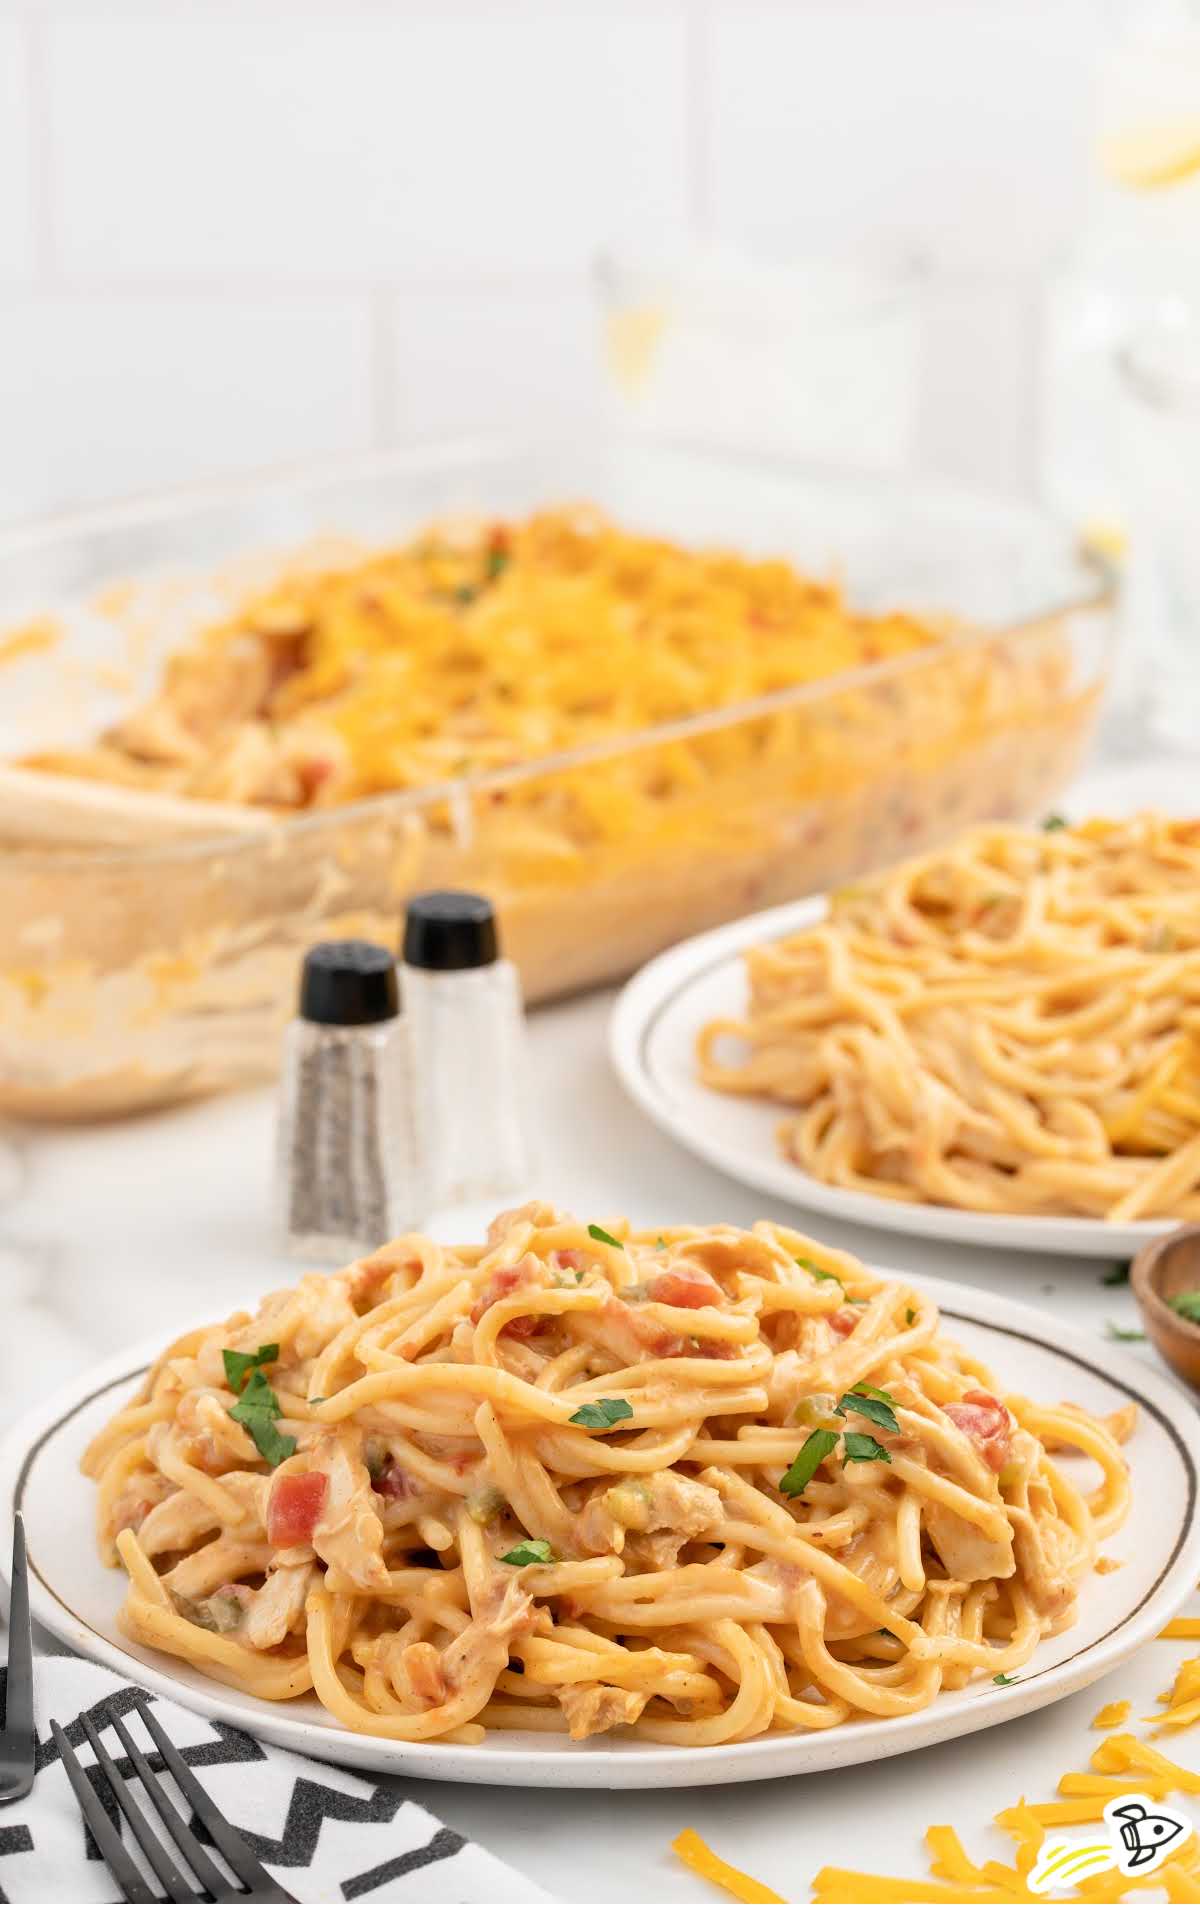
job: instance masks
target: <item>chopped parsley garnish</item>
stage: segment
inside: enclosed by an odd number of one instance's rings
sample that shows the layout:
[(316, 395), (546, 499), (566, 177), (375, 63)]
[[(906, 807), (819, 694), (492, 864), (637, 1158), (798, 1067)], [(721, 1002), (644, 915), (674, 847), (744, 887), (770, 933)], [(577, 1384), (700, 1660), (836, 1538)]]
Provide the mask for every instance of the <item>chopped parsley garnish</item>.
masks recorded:
[(660, 1234), (657, 1238), (654, 1246), (656, 1251), (661, 1251), (667, 1248), (666, 1240)]
[(500, 1558), (504, 1563), (515, 1566), (524, 1566), (550, 1563), (553, 1558), (551, 1546), (547, 1539), (526, 1539)]
[(504, 546), (494, 544), (488, 551), (486, 562), (486, 572), (488, 580), (494, 581), (504, 572), (511, 560), (511, 554)]
[(821, 1268), (817, 1264), (807, 1257), (797, 1257), (795, 1260), (798, 1266), (810, 1272), (814, 1278), (820, 1281), (833, 1281), (841, 1286), (841, 1280), (835, 1274)]
[(864, 1382), (860, 1382), (842, 1396), (835, 1406), (834, 1414), (845, 1416), (849, 1410), (864, 1417), (880, 1428), (895, 1434), (899, 1434), (899, 1425), (894, 1412), (895, 1406), (893, 1398), (885, 1391), (875, 1388)]
[(586, 1403), (569, 1418), (569, 1422), (588, 1428), (607, 1428), (622, 1420), (632, 1418), (634, 1412), (629, 1402), (622, 1398), (605, 1398), (593, 1403)]
[(1011, 1676), (1003, 1673), (999, 1673), (993, 1676), (993, 1683), (999, 1686), (1009, 1686), (1016, 1683), (1017, 1676)]
[(279, 1345), (275, 1343), (261, 1345), (254, 1353), (246, 1353), (228, 1349), (222, 1351), (225, 1374), (229, 1386), (236, 1395), (241, 1392), (251, 1371), (277, 1360), (279, 1356)]
[(296, 1452), (296, 1438), (280, 1433), (274, 1424), (282, 1412), (278, 1399), (259, 1366), (253, 1366), (240, 1398), (229, 1411), (230, 1416), (245, 1428), (254, 1442), (259, 1453), (273, 1468)]
[(1118, 1262), (1106, 1273), (1099, 1280), (1104, 1287), (1118, 1287), (1128, 1284), (1130, 1277), (1130, 1268), (1128, 1263)]
[(839, 1438), (837, 1432), (824, 1429), (815, 1429), (808, 1437), (779, 1484), (780, 1492), (786, 1496), (793, 1497), (800, 1495), (812, 1479), (818, 1467), (837, 1445)]
[(1190, 1322), (1200, 1323), (1200, 1289), (1191, 1289), (1167, 1298), (1168, 1306), (1175, 1312)]
[(616, 1238), (600, 1226), (590, 1223), (587, 1227), (588, 1235), (594, 1240), (614, 1248), (623, 1249), (624, 1245)]
[(887, 1450), (871, 1435), (847, 1431), (843, 1437), (844, 1460), (858, 1462), (878, 1460), (891, 1464), (891, 1457)]
[(1052, 832), (1066, 829), (1069, 824), (1065, 817), (1057, 813), (1047, 814), (1040, 825), (1043, 832)]
[(906, 1325), (911, 1326), (916, 1321), (917, 1313), (913, 1308), (907, 1308), (905, 1313)]
[(1137, 1328), (1126, 1328), (1110, 1320), (1106, 1324), (1106, 1334), (1109, 1340), (1120, 1342), (1139, 1342), (1145, 1340), (1145, 1332)]

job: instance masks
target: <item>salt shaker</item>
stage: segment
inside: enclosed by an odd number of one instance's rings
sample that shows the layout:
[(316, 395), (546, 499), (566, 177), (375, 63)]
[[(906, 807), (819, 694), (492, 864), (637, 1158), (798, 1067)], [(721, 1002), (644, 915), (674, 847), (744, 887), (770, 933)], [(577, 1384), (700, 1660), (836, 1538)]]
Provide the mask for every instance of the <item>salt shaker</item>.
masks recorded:
[(345, 1262), (415, 1226), (421, 1217), (411, 1111), (411, 1071), (408, 1029), (400, 1010), (400, 990), (395, 960), (386, 949), (361, 940), (318, 943), (305, 955), (297, 1016), (286, 1030), (278, 1135), (277, 1182), (281, 1225), (289, 1254), (311, 1260)]
[(415, 896), (408, 905), (403, 944), (402, 980), (412, 1039), (416, 1139), (427, 1201), (433, 1210), (528, 1192), (531, 1164), (528, 1131), (525, 1029), (519, 978), (513, 963), (500, 957), (495, 911), (485, 897), (462, 891), (435, 891)]

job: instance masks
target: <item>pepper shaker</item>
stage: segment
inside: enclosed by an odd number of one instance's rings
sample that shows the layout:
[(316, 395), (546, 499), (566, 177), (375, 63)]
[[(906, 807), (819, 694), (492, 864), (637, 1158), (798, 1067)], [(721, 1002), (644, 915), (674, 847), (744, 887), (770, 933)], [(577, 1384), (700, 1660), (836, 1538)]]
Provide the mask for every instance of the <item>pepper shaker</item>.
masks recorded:
[(412, 1035), (416, 1141), (428, 1204), (435, 1210), (528, 1191), (531, 1168), (527, 1104), (527, 1054), (519, 976), (511, 962), (501, 957), (494, 909), (486, 897), (463, 891), (433, 891), (413, 897), (407, 909), (403, 946), (402, 980)]
[(286, 1030), (278, 1132), (277, 1191), (281, 1226), (289, 1254), (311, 1260), (344, 1263), (415, 1226), (421, 1216), (411, 1114), (410, 1051), (395, 960), (384, 947), (352, 940), (320, 943), (309, 950), (303, 964), (298, 1015)]

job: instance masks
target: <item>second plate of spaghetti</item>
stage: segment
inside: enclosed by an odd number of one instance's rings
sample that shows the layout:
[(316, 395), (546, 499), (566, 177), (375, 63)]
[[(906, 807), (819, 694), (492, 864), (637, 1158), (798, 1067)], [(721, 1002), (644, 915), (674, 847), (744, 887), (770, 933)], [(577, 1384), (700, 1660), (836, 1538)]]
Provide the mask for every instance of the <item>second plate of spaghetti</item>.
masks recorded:
[(1196, 1504), (1200, 1425), (1161, 1377), (1029, 1309), (954, 1285), (890, 1276), (779, 1224), (608, 1228), (534, 1204), (499, 1216), (484, 1239), (453, 1246), (410, 1235), (340, 1273), (306, 1276), (250, 1309), (124, 1356), (44, 1405), (0, 1450), (0, 1500), (25, 1515), (36, 1616), (73, 1646), (208, 1714), (322, 1758), (416, 1775), (488, 1783), (624, 1787), (724, 1783), (866, 1762), (1019, 1716), (1099, 1677), (1153, 1635), (1189, 1594), (1200, 1560)]
[(993, 825), (836, 895), (783, 906), (696, 938), (653, 961), (623, 991), (613, 1017), (610, 1051), (624, 1084), (644, 1110), (683, 1145), (751, 1186), (847, 1221), (956, 1242), (1108, 1258), (1131, 1255), (1152, 1235), (1200, 1214), (1200, 823), (1148, 816), (1036, 830)]

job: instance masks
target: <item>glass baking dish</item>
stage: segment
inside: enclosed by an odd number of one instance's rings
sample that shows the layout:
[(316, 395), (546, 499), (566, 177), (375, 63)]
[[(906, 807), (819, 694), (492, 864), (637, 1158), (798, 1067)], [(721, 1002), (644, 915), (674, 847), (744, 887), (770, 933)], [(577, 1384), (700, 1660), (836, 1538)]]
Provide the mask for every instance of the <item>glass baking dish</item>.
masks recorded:
[(731, 917), (825, 887), (942, 840), (968, 821), (1037, 816), (1075, 771), (1098, 712), (1113, 632), (1113, 576), (1054, 522), (1028, 507), (952, 489), (826, 470), (815, 472), (619, 440), (534, 446), (461, 444), (418, 449), (98, 512), (0, 535), (0, 758), (83, 741), (147, 694), (169, 652), (297, 550), (394, 543), (433, 519), (466, 512), (511, 517), (548, 505), (591, 500), (627, 528), (788, 558), (807, 571), (841, 577), (855, 606), (943, 618), (942, 644), (530, 764), (295, 816), (258, 833), (117, 847), (53, 848), (13, 839), (0, 848), (0, 1110), (43, 1119), (110, 1115), (233, 1086), (272, 1071), (303, 948), (323, 936), (362, 935), (394, 944), (406, 896), (425, 887), (462, 885), (491, 893), (531, 1002), (620, 978), (661, 948)]

